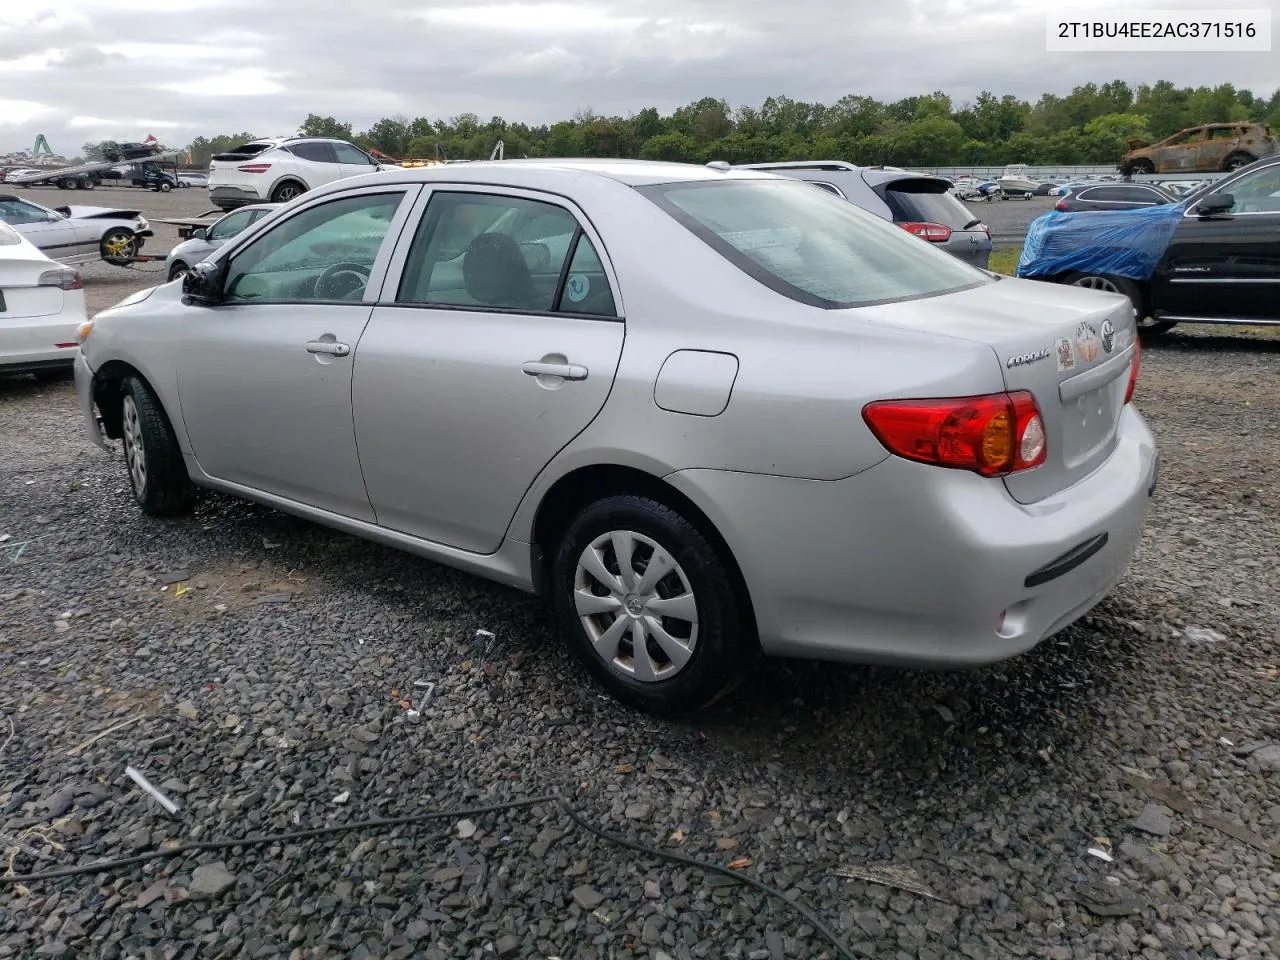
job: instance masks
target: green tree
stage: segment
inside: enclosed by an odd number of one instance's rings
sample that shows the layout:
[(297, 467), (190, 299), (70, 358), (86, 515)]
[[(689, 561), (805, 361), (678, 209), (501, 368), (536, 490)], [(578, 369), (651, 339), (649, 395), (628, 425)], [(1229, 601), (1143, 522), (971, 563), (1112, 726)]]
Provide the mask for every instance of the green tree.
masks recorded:
[(641, 159), (681, 162), (696, 162), (698, 158), (699, 145), (697, 140), (689, 134), (678, 131), (672, 131), (649, 138), (640, 148)]
[(298, 134), (302, 136), (331, 138), (349, 140), (353, 139), (352, 124), (339, 122), (333, 116), (325, 116), (309, 113), (307, 117), (299, 127)]

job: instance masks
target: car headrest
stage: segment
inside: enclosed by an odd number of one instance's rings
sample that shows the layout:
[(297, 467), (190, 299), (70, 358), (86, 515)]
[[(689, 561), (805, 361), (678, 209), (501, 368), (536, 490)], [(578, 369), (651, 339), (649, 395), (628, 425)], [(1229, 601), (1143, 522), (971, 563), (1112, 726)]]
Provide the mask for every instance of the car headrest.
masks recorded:
[(515, 240), (506, 234), (484, 233), (472, 239), (463, 258), (463, 277), (468, 295), (479, 303), (494, 305), (512, 305), (527, 302), (533, 295), (532, 276), (524, 256)]

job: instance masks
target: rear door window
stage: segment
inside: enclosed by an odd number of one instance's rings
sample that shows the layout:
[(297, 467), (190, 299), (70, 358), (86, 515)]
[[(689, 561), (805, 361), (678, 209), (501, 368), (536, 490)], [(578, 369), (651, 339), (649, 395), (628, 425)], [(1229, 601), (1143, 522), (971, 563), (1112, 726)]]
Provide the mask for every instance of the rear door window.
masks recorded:
[(977, 226), (977, 220), (967, 208), (949, 192), (945, 184), (936, 184), (930, 181), (905, 180), (886, 183), (882, 188), (882, 196), (891, 211), (895, 222), (917, 222), (937, 223), (955, 230), (970, 229)]
[(334, 163), (338, 162), (332, 145), (324, 142), (304, 142), (291, 145), (286, 149), (302, 159), (322, 163)]

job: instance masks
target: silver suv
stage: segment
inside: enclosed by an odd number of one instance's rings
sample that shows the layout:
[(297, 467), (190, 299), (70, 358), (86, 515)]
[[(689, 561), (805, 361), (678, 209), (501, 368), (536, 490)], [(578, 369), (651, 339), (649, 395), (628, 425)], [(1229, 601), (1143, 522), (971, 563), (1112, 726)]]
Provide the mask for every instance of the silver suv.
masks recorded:
[(992, 246), (989, 228), (950, 192), (953, 183), (943, 178), (882, 166), (862, 167), (842, 161), (804, 161), (738, 165), (743, 169), (756, 169), (812, 182), (938, 246), (974, 266), (987, 270)]

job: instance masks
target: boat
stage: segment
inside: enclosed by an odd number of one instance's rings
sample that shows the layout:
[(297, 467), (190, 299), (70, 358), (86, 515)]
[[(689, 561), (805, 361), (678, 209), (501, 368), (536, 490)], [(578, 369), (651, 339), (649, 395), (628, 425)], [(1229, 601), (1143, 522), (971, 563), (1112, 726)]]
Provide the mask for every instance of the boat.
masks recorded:
[(1026, 176), (1026, 164), (1009, 164), (1004, 168), (1004, 172), (997, 180), (1002, 197), (1020, 196), (1029, 199), (1034, 195), (1039, 185), (1039, 181)]

